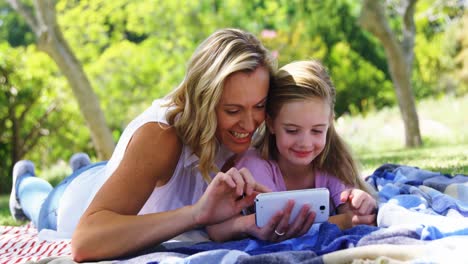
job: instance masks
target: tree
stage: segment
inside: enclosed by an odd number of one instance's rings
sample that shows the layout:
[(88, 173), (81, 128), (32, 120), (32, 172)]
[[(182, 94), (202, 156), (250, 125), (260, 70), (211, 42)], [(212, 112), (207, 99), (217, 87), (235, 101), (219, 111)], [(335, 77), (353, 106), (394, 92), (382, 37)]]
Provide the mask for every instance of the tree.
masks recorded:
[[(50, 134), (55, 134), (59, 128), (64, 127), (65, 117), (58, 122), (53, 121), (57, 118), (61, 118), (58, 112), (63, 110), (57, 99), (47, 95), (53, 90), (50, 79), (44, 78), (46, 74), (50, 74), (50, 67), (43, 64), (45, 60), (50, 61), (43, 53), (36, 53), (31, 49), (27, 49), (22, 47), (14, 48), (5, 43), (0, 43), (0, 161), (0, 193), (8, 192), (11, 185), (11, 173), (14, 163), (23, 158), (32, 150), (40, 148), (41, 140), (46, 140)], [(34, 54), (38, 56), (30, 56)]]
[(55, 0), (35, 0), (32, 8), (17, 0), (8, 0), (13, 9), (17, 11), (25, 20), (36, 36), (36, 42), (39, 50), (44, 51), (53, 59), (67, 79), (77, 100), (81, 112), (84, 117), (91, 132), (91, 137), (97, 152), (100, 159), (109, 159), (114, 149), (114, 143), (111, 131), (106, 123), (104, 114), (100, 107), (98, 97), (94, 92), (84, 70), (66, 41), (56, 20)]
[(409, 147), (414, 147), (422, 145), (422, 141), (419, 124), (411, 82), (414, 54), (414, 46), (415, 30), (414, 15), (416, 0), (407, 0), (397, 1), (401, 5), (398, 9), (403, 18), (402, 29), (402, 41), (399, 40), (395, 32), (391, 30), (382, 2), (384, 1), (368, 0), (364, 0), (361, 11), (361, 15), (359, 19), (361, 26), (369, 31), (378, 38), (384, 47), (389, 67), (390, 73), (396, 93), (405, 128), (405, 144)]

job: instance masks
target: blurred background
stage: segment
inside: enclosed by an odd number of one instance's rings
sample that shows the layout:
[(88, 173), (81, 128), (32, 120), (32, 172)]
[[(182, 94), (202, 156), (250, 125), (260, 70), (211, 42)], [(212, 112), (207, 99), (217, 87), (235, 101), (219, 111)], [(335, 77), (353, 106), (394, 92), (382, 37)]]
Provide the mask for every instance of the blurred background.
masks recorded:
[(56, 183), (70, 171), (66, 163), (74, 152), (86, 152), (96, 161), (109, 158), (115, 143), (128, 122), (151, 104), (152, 100), (163, 96), (176, 86), (183, 78), (187, 61), (201, 41), (219, 28), (232, 27), (244, 29), (258, 36), (277, 58), (279, 67), (293, 60), (319, 59), (327, 66), (337, 89), (336, 116), (337, 128), (362, 162), (364, 173), (369, 173), (385, 162), (400, 163), (448, 173), (468, 173), (468, 4), (466, 0), (393, 0), (379, 1), (337, 0), (202, 0), (196, 1), (164, 0), (49, 0), (37, 1), (0, 0), (0, 193), (10, 193), (12, 165), (20, 159), (29, 159), (36, 163), (37, 174)]

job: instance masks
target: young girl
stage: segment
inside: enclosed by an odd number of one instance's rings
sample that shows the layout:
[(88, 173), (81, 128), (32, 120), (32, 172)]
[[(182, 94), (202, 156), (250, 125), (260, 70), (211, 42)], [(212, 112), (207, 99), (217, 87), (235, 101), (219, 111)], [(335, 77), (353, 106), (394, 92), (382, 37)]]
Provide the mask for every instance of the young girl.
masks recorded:
[[(354, 159), (335, 130), (333, 122), (334, 118), (335, 89), (324, 67), (318, 61), (299, 61), (288, 64), (279, 70), (268, 93), (266, 126), (264, 132), (256, 143), (256, 149), (249, 150), (237, 163), (236, 168), (247, 168), (258, 182), (268, 187), (273, 191), (281, 191), (324, 187), (329, 189), (331, 216), (329, 221), (336, 224), (343, 229), (359, 224), (373, 224), (375, 220), (376, 200), (368, 193), (364, 182), (360, 176)], [(270, 221), (274, 234), (264, 234), (264, 238), (274, 241), (278, 241), (305, 234), (316, 216), (306, 205), (293, 223), (289, 226), (288, 221), (293, 205), (290, 201), (286, 207), (282, 209), (271, 219), (277, 219), (284, 215), (279, 222)], [(242, 224), (232, 220), (231, 226), (243, 226), (248, 233), (255, 229), (254, 217), (250, 216), (249, 220), (238, 217)], [(212, 233), (216, 233), (219, 240), (233, 237), (231, 233), (210, 227)]]
[(262, 158), (270, 161), (261, 160), (257, 151), (251, 151), (240, 160), (237, 166), (248, 168), (256, 179), (273, 190), (278, 191), (325, 187), (329, 189), (331, 198), (332, 213), (343, 214), (349, 214), (351, 222), (338, 221), (341, 227), (347, 227), (353, 224), (373, 224), (375, 217), (376, 200), (367, 191), (366, 185), (359, 174), (355, 160), (343, 141), (337, 133), (334, 126), (334, 108), (336, 92), (331, 80), (324, 67), (318, 61), (297, 61), (280, 68), (268, 95), (266, 127), (262, 138), (258, 141), (257, 148)]

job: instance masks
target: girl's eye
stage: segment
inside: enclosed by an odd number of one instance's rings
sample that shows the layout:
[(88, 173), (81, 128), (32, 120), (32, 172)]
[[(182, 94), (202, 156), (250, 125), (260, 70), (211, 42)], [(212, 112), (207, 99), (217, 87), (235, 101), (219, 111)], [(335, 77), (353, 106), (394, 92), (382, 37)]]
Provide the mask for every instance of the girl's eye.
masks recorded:
[(324, 132), (321, 130), (312, 130), (312, 133), (317, 134), (321, 134)]
[(261, 104), (256, 105), (256, 108), (260, 109), (264, 109), (265, 107), (265, 103), (261, 103)]
[(296, 134), (298, 131), (299, 130), (293, 129), (285, 129), (286, 133), (291, 134)]

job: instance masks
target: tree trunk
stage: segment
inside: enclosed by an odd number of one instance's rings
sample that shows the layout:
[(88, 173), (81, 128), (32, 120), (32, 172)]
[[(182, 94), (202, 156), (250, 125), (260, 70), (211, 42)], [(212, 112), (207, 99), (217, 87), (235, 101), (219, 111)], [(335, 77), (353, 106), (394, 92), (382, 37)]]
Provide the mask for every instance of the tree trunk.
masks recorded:
[(360, 21), (361, 26), (377, 37), (383, 45), (386, 54), (391, 76), (394, 86), (405, 129), (405, 144), (409, 147), (414, 147), (422, 145), (422, 140), (420, 132), (418, 116), (417, 112), (411, 84), (412, 67), (414, 55), (414, 43), (415, 29), (413, 17), (416, 0), (411, 0), (401, 1), (406, 4), (403, 19), (404, 28), (403, 31), (403, 40), (401, 44), (389, 27), (381, 1), (375, 0), (364, 0), (362, 7)]
[(55, 0), (34, 0), (34, 17), (29, 9), (17, 0), (9, 0), (10, 5), (23, 16), (28, 24), (36, 35), (38, 48), (48, 54), (54, 61), (67, 79), (70, 86), (77, 101), (81, 112), (90, 130), (92, 140), (97, 152), (99, 159), (109, 159), (114, 149), (114, 143), (111, 132), (105, 120), (104, 114), (100, 107), (99, 100), (97, 96), (94, 92), (88, 79), (82, 67), (64, 38), (60, 29), (56, 21)]

